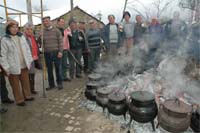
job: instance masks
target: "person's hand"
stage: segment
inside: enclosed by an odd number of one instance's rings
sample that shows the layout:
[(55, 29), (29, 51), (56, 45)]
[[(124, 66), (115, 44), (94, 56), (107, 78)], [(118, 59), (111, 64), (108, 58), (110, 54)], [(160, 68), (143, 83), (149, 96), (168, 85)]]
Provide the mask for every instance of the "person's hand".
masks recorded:
[(57, 57), (60, 58), (62, 58), (62, 53), (60, 52), (59, 51)]

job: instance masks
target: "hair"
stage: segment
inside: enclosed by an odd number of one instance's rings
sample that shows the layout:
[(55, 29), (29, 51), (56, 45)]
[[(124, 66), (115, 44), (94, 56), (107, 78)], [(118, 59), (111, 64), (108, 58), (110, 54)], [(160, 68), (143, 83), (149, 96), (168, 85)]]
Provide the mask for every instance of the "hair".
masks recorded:
[(108, 15), (108, 19), (110, 17), (113, 17), (115, 20), (115, 16), (112, 14)]
[(63, 19), (64, 21), (64, 18), (60, 17), (57, 19), (57, 23), (58, 22)]
[(5, 30), (6, 34), (10, 34), (9, 35), (11, 34), (9, 30), (11, 27), (15, 25), (18, 26), (18, 22), (14, 20), (9, 20), (6, 24)]
[(51, 19), (50, 16), (46, 16), (42, 18), (42, 21), (46, 19)]
[(29, 22), (24, 25), (25, 30), (26, 28), (30, 28), (34, 29), (34, 25), (31, 23)]
[(77, 22), (73, 19), (71, 19), (68, 21), (68, 25), (70, 25), (71, 23), (75, 23)]
[(123, 17), (124, 19), (127, 14), (130, 18), (131, 16), (131, 14), (127, 11), (125, 11), (123, 15)]

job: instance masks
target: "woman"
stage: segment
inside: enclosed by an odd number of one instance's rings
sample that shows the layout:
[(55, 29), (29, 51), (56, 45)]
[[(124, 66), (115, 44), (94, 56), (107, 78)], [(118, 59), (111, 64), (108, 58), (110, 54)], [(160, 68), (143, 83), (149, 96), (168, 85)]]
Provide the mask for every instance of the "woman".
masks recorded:
[[(8, 78), (13, 91), (14, 97), (17, 105), (20, 106), (26, 106), (25, 101), (31, 101), (35, 99), (31, 96), (30, 87), (28, 73), (28, 69), (30, 69), (31, 64), (33, 60), (31, 54), (30, 49), (27, 43), (25, 38), (18, 30), (18, 24), (15, 20), (11, 20), (7, 22), (6, 27), (6, 35), (2, 38), (1, 43), (1, 47), (0, 52), (1, 54), (0, 59), (0, 63)], [(21, 88), (20, 86), (21, 83)]]
[(39, 48), (37, 43), (33, 34), (34, 25), (30, 23), (26, 23), (24, 26), (24, 31), (25, 29), (24, 35), (26, 39), (28, 44), (29, 44), (30, 50), (32, 54), (32, 56), (34, 61), (32, 62), (31, 67), (29, 71), (29, 78), (31, 93), (33, 94), (37, 94), (37, 92), (35, 90), (35, 62), (40, 60), (38, 60), (39, 58)]

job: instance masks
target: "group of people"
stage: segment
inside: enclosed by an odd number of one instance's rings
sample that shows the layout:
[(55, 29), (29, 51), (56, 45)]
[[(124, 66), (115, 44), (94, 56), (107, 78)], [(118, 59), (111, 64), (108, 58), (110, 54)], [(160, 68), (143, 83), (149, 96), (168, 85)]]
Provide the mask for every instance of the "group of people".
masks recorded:
[[(49, 86), (45, 90), (50, 90), (56, 88), (56, 84), (59, 90), (63, 88), (63, 81), (70, 81), (75, 78), (82, 78), (82, 71), (89, 73), (94, 72), (100, 60), (100, 55), (102, 47), (106, 47), (105, 48), (110, 61), (117, 55), (119, 50), (123, 48), (125, 56), (131, 55), (131, 48), (138, 44), (143, 40), (143, 36), (147, 33), (150, 35), (150, 39), (153, 40), (153, 45), (150, 49), (151, 52), (155, 52), (164, 36), (170, 40), (176, 39), (176, 37), (185, 35), (187, 29), (185, 23), (179, 19), (179, 14), (175, 14), (173, 19), (166, 23), (164, 27), (163, 27), (156, 18), (152, 18), (152, 21), (148, 24), (143, 23), (141, 14), (135, 17), (136, 22), (131, 22), (131, 14), (127, 11), (123, 13), (124, 23), (115, 23), (115, 15), (108, 15), (108, 24), (101, 29), (99, 29), (96, 20), (89, 20), (89, 29), (86, 29), (86, 22), (82, 21), (77, 22), (77, 21), (71, 18), (68, 22), (68, 27), (65, 29), (66, 23), (64, 18), (58, 18), (56, 25), (53, 25), (49, 16), (42, 18), (43, 29), (38, 38), (36, 39), (34, 35), (34, 25), (30, 23), (24, 24), (24, 33), (19, 32), (18, 23), (13, 20), (9, 20), (6, 25), (5, 36), (1, 37), (0, 54), (1, 98), (1, 103), (13, 103), (14, 101), (8, 98), (8, 92), (6, 86), (5, 75), (7, 76), (12, 89), (16, 104), (19, 106), (26, 106), (25, 101), (34, 101), (32, 94), (38, 94), (35, 90), (35, 67), (41, 69), (45, 67), (40, 64), (40, 55), (39, 47), (43, 48), (44, 54), (44, 58), (47, 70)], [(56, 83), (55, 83), (53, 71), (55, 67)], [(81, 59), (83, 56), (84, 64), (82, 64)]]

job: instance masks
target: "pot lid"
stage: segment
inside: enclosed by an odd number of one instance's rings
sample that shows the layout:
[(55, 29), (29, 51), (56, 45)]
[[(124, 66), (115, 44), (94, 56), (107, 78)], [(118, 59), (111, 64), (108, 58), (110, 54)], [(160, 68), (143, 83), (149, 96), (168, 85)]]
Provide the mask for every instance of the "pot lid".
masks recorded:
[(107, 94), (113, 93), (112, 92), (113, 89), (108, 87), (105, 87), (97, 89), (97, 93), (104, 94), (106, 95)]
[(179, 100), (173, 99), (168, 99), (170, 100), (166, 100), (163, 105), (164, 105), (165, 108), (173, 112), (178, 113), (188, 113), (192, 111), (192, 107)]
[(94, 74), (89, 74), (88, 77), (90, 79), (100, 79), (101, 77), (101, 75), (97, 73), (92, 73)]
[(110, 100), (118, 102), (121, 101), (125, 100), (125, 95), (121, 93), (111, 93), (108, 97)]
[(131, 98), (138, 101), (145, 102), (151, 101), (155, 99), (155, 97), (153, 93), (146, 91), (135, 91), (137, 92), (133, 92), (131, 95)]

